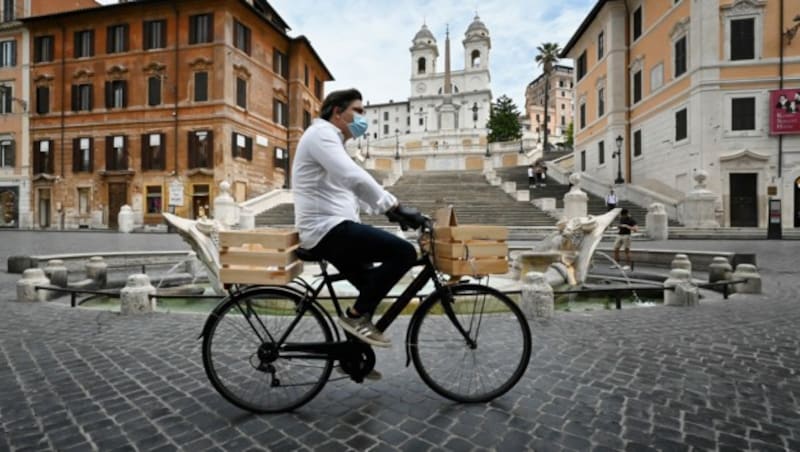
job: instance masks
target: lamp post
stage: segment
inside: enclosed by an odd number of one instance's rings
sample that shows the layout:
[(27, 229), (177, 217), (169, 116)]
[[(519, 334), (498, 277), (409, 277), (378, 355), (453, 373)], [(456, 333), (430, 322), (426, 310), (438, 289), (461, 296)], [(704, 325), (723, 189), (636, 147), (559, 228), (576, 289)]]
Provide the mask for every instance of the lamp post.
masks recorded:
[(395, 160), (399, 160), (400, 159), (399, 152), (399, 129), (395, 129), (396, 139), (396, 145)]
[(369, 134), (367, 134), (366, 137), (366, 151), (365, 158), (368, 159), (370, 158), (369, 149)]
[(521, 154), (525, 153), (524, 152), (523, 147), (523, 139), (524, 138), (520, 137), (519, 145), (519, 149), (518, 153)]
[(618, 163), (618, 174), (615, 180), (615, 184), (624, 184), (624, 180), (622, 176), (621, 167), (621, 151), (623, 142), (623, 138), (621, 135), (616, 138), (616, 142), (617, 150), (612, 155), (617, 159)]

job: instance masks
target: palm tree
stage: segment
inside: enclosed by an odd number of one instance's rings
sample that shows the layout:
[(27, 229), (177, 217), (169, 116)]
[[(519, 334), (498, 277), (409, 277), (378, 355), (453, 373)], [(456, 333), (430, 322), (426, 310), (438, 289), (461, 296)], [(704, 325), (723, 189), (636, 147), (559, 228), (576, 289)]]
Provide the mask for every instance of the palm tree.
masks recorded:
[(547, 42), (537, 46), (538, 55), (534, 58), (538, 64), (543, 67), (545, 78), (544, 125), (544, 135), (543, 152), (548, 151), (548, 143), (549, 123), (548, 119), (549, 101), (549, 79), (554, 65), (558, 62), (561, 51), (559, 44), (551, 42)]

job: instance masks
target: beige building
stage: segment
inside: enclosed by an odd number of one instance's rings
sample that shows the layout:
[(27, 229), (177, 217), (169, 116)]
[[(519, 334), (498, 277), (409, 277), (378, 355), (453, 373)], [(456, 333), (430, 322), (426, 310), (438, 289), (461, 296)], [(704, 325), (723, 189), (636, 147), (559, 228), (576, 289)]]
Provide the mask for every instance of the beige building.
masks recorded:
[(30, 36), (20, 20), (35, 15), (99, 6), (92, 0), (4, 0), (0, 5), (0, 228), (30, 227), (32, 223), (32, 215), (30, 207), (29, 142), (29, 117), (31, 104), (29, 95), (30, 81), (28, 70), (30, 62)]
[[(526, 110), (532, 131), (539, 142), (543, 139), (544, 128), (548, 126), (548, 141), (551, 145), (563, 142), (568, 126), (572, 122), (574, 110), (573, 95), (573, 68), (555, 64), (548, 84), (549, 94), (545, 96), (545, 75), (541, 74), (527, 86), (525, 94), (526, 104)], [(548, 123), (546, 126), (544, 113), (545, 97), (549, 106), (549, 111), (547, 117)]]
[(617, 161), (611, 157), (617, 137), (622, 137), (622, 179), (664, 201), (679, 202), (694, 187), (693, 175), (700, 170), (708, 172), (707, 188), (716, 195), (717, 219), (721, 225), (738, 227), (767, 226), (767, 200), (780, 198), (783, 202), (781, 215), (784, 227), (800, 227), (800, 137), (792, 134), (779, 137), (770, 133), (771, 91), (782, 88), (800, 90), (800, 40), (789, 40), (798, 27), (793, 18), (800, 12), (800, 0), (599, 0), (565, 47), (562, 56), (575, 60), (575, 170), (584, 171), (590, 179), (610, 186), (618, 178)]

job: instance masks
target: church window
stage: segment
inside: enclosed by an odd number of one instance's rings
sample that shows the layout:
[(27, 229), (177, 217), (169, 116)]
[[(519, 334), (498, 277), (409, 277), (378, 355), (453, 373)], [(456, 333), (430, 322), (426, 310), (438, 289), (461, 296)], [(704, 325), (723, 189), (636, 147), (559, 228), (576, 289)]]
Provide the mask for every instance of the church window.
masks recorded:
[(480, 52), (477, 50), (473, 50), (471, 54), (471, 65), (473, 68), (476, 67), (480, 67), (481, 61), (480, 56)]
[(417, 63), (418, 73), (423, 75), (426, 71), (426, 58), (422, 57), (418, 59)]

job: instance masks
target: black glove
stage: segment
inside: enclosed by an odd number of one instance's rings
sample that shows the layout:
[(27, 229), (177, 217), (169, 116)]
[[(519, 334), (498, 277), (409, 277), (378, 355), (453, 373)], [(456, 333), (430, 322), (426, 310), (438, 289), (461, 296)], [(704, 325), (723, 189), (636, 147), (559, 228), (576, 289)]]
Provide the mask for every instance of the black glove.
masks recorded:
[(421, 214), (419, 210), (415, 208), (399, 205), (385, 213), (390, 222), (398, 223), (403, 231), (410, 229), (419, 229), (424, 225), (426, 220), (425, 216)]

